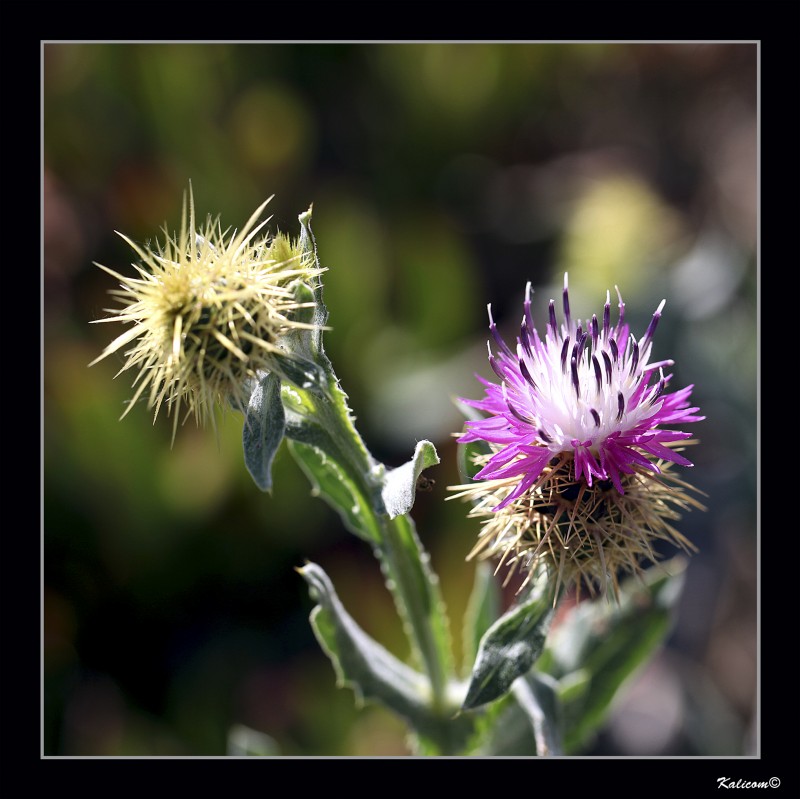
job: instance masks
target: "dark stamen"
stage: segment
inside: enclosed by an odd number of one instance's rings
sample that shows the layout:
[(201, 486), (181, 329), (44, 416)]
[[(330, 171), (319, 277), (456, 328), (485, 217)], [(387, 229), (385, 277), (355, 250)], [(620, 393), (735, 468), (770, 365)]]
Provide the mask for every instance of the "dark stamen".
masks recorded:
[(554, 335), (556, 334), (557, 328), (557, 324), (554, 306), (554, 301), (550, 299), (549, 306), (549, 325)]
[(596, 426), (599, 427), (601, 423), (599, 413), (594, 409), (590, 409), (590, 411), (594, 420)]
[(625, 401), (622, 392), (618, 392), (618, 413), (616, 419), (617, 421), (621, 421), (625, 410)]
[(576, 356), (578, 360), (580, 360), (584, 351), (585, 346), (588, 339), (588, 332), (580, 333), (580, 328), (578, 328), (580, 337), (578, 341), (577, 355)]
[(537, 389), (537, 385), (530, 374), (525, 363), (523, 359), (519, 359), (519, 365), (520, 371), (525, 380), (535, 389)]
[(661, 311), (665, 305), (665, 300), (662, 301), (654, 314), (645, 334), (642, 343), (642, 347), (645, 349), (652, 339), (661, 316)]
[(603, 329), (604, 337), (608, 337), (610, 326), (610, 304), (607, 300), (604, 307), (603, 318)]
[(564, 313), (567, 330), (571, 329), (571, 321), (569, 301), (568, 293), (568, 289), (566, 284), (563, 291), (563, 303)]
[(649, 401), (651, 405), (654, 404), (662, 393), (666, 385), (666, 380), (663, 378), (661, 378), (654, 392)]
[(507, 355), (512, 356), (510, 349), (499, 333), (491, 311), (491, 305), (487, 306), (490, 323), (490, 331), (493, 338), (502, 351)]
[(529, 425), (531, 424), (533, 420), (529, 418), (524, 416), (514, 407), (512, 403), (506, 400), (506, 404), (508, 408), (514, 417), (518, 420), (524, 424)]
[(489, 362), (491, 367), (495, 373), (501, 380), (505, 380), (505, 375), (493, 354), (489, 354)]
[(616, 363), (618, 359), (619, 355), (617, 344), (615, 338), (609, 338), (609, 346), (611, 350), (612, 354), (613, 360)]
[(526, 285), (526, 293), (524, 305), (524, 317), (527, 322), (527, 326), (529, 330), (534, 330), (534, 324), (531, 312), (531, 296), (532, 290), (530, 281)]
[(611, 383), (612, 371), (612, 367), (611, 360), (607, 352), (604, 349), (601, 353), (604, 361), (605, 368), (607, 380), (609, 384)]
[(566, 367), (566, 360), (568, 352), (570, 342), (570, 338), (571, 337), (567, 336), (564, 341), (562, 348), (561, 354), (561, 358), (562, 372), (564, 372)]
[(592, 363), (594, 368), (596, 380), (597, 387), (597, 391), (600, 392), (602, 388), (602, 372), (599, 361), (594, 353), (592, 356)]
[(580, 388), (578, 374), (578, 367), (577, 360), (574, 356), (571, 360), (571, 374), (572, 382), (577, 398), (580, 398)]
[(537, 431), (539, 438), (544, 442), (549, 444), (553, 441), (550, 436), (546, 432), (540, 428)]
[(520, 332), (520, 342), (526, 354), (532, 358), (532, 352), (530, 344), (530, 337), (525, 318), (523, 316)]
[(599, 327), (597, 317), (596, 315), (593, 315), (591, 325), (592, 345), (595, 350), (597, 347), (597, 342), (599, 334)]
[(632, 358), (631, 365), (629, 371), (630, 375), (634, 374), (638, 365), (639, 359), (639, 347), (637, 342), (633, 340), (632, 353)]

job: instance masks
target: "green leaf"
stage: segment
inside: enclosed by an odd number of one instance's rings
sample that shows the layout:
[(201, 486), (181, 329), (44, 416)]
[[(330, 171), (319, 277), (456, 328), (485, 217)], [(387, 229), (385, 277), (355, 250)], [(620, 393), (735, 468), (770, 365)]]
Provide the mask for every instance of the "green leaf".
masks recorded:
[(463, 660), (466, 669), (473, 664), (478, 652), (480, 641), (483, 636), (497, 619), (501, 611), (501, 591), (492, 569), (486, 561), (479, 561), (476, 566), (474, 583), (464, 616), (463, 632), (462, 636), (463, 646)]
[(557, 694), (558, 683), (547, 675), (541, 675), (534, 670), (514, 681), (511, 691), (496, 701), (483, 708), (476, 717), (476, 733), (466, 754), (482, 756), (553, 756), (562, 754), (559, 698)]
[(309, 563), (299, 571), (309, 585), (310, 595), (317, 605), (312, 611), (310, 618), (316, 637), (333, 664), (339, 685), (351, 687), (358, 701), (375, 701), (381, 703), (405, 719), (413, 732), (418, 751), (427, 754), (453, 754), (462, 752), (475, 728), (475, 718), (470, 714), (456, 714), (456, 706), (443, 711), (433, 706), (430, 680), (404, 664), (364, 632), (348, 614), (338, 598), (329, 577), (317, 564)]
[[(288, 284), (287, 288), (293, 295), (297, 307), (289, 312), (288, 316), (294, 324), (308, 325), (308, 328), (293, 328), (289, 333), (311, 332), (317, 311), (317, 296), (311, 286), (302, 279), (297, 279)], [(313, 359), (314, 353), (309, 349), (306, 356)]]
[(281, 389), (280, 378), (272, 372), (262, 377), (251, 393), (243, 428), (243, 445), (245, 464), (258, 487), (263, 491), (270, 491), (272, 485), (271, 466), (278, 448), (284, 436), (285, 428), (285, 415), (280, 395)]
[(327, 384), (327, 380), (325, 370), (313, 361), (294, 352), (275, 352), (273, 356), (276, 370), (287, 380), (299, 388), (318, 393), (324, 390)]
[(416, 496), (417, 482), (423, 470), (431, 466), (437, 465), (440, 461), (434, 445), (428, 441), (423, 440), (417, 443), (412, 460), (397, 468), (388, 470), (385, 474), (381, 496), (386, 513), (392, 518), (408, 513), (412, 507)]
[[(314, 493), (326, 501), (332, 508), (338, 512), (344, 524), (350, 531), (373, 544), (377, 544), (381, 537), (381, 530), (372, 508), (370, 499), (361, 488), (358, 480), (354, 478), (347, 468), (329, 454), (332, 445), (327, 447), (311, 443), (303, 443), (297, 440), (289, 440), (289, 449), (297, 462), (312, 484)], [(319, 428), (318, 433), (320, 439), (324, 436), (324, 432)], [(295, 436), (298, 430), (293, 429)]]
[[(591, 683), (591, 675), (584, 669), (580, 668), (562, 677), (557, 683), (557, 689), (559, 700), (562, 704), (570, 704), (583, 701)], [(535, 671), (539, 671), (548, 654), (547, 650), (542, 655)]]
[(293, 384), (299, 388), (309, 390), (318, 394), (327, 388), (327, 379), (326, 370), (330, 372), (330, 362), (321, 350), (321, 332), (314, 325), (322, 325), (321, 318), (327, 316), (327, 311), (318, 307), (317, 292), (305, 282), (299, 279), (289, 284), (288, 289), (293, 293), (295, 301), (299, 307), (287, 314), (295, 327), (291, 327), (280, 339), (279, 343), (285, 354), (277, 353), (276, 358)]
[(684, 577), (685, 559), (676, 558), (664, 567), (649, 569), (642, 581), (629, 580), (622, 586), (619, 604), (604, 600), (580, 603), (552, 634), (546, 651), (537, 665), (537, 671), (546, 672), (559, 681), (559, 692), (564, 709), (564, 749), (569, 753), (577, 751), (604, 721), (611, 704), (620, 687), (663, 641), (670, 629), (673, 610), (680, 595)]
[(501, 697), (509, 690), (516, 679), (528, 672), (543, 650), (546, 637), (553, 614), (553, 594), (545, 570), (536, 580), (531, 590), (523, 596), (522, 600), (491, 626), (481, 639), (467, 694), (463, 704), (464, 709), (476, 708)]
[(517, 702), (530, 721), (531, 727), (536, 745), (536, 754), (540, 756), (553, 756), (562, 754), (560, 723), (560, 706), (557, 691), (558, 684), (551, 676), (532, 671), (527, 675), (516, 680), (512, 687), (512, 692)]
[(520, 705), (513, 693), (509, 692), (499, 699), (473, 714), (476, 718), (476, 731), (467, 754), (477, 756), (529, 757), (536, 755), (536, 743), (530, 718)]
[[(427, 738), (435, 738), (439, 735), (442, 721), (433, 715), (429, 706), (430, 686), (426, 678), (401, 662), (362, 630), (343, 607), (327, 574), (316, 564), (310, 563), (298, 570), (308, 584), (312, 599), (319, 604), (311, 612), (311, 623), (320, 644), (333, 663), (339, 686), (349, 686), (354, 692), (358, 701), (371, 700), (379, 702), (403, 717), (415, 732)], [(466, 719), (455, 726), (466, 725)]]
[[(315, 352), (321, 356), (325, 355), (322, 341), (323, 329), (328, 320), (328, 312), (322, 298), (322, 285), (321, 280), (314, 289), (314, 299), (316, 303), (315, 313), (313, 321), (316, 327), (312, 335), (312, 345)], [(310, 258), (316, 267), (320, 267), (316, 242), (311, 228), (312, 206), (307, 211), (297, 216), (302, 227), (299, 242), (299, 247), (306, 257)]]

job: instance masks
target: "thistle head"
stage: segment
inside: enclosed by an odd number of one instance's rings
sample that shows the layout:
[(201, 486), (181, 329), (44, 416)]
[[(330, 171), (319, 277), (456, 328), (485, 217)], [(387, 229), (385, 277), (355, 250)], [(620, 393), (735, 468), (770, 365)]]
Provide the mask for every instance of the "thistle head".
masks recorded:
[(691, 487), (677, 476), (675, 468), (693, 465), (679, 451), (691, 443), (690, 434), (670, 427), (703, 420), (689, 402), (692, 386), (669, 393), (671, 360), (652, 361), (653, 337), (664, 306), (663, 300), (642, 337), (633, 336), (625, 319), (625, 306), (619, 293), (617, 321), (612, 325), (609, 293), (600, 318), (596, 315), (585, 322), (571, 317), (566, 274), (562, 299), (563, 321), (559, 324), (552, 299), (543, 337), (534, 328), (528, 283), (519, 337), (513, 351), (500, 336), (490, 313), (490, 330), (496, 349), (489, 343), (489, 361), (500, 382), (484, 381), (485, 398), (461, 401), (486, 415), (468, 422), (459, 442), (477, 444), (484, 450), (477, 460), (473, 483), (452, 488), (474, 502), (470, 515), (484, 519), (480, 538), (471, 555), (494, 556), (529, 575), (545, 561), (565, 584), (586, 585), (590, 591), (616, 589), (619, 571), (638, 573), (646, 561), (656, 561), (655, 541), (667, 540), (687, 550), (692, 546), (672, 525), (682, 508), (703, 507), (690, 495)]
[(198, 228), (191, 188), (184, 198), (180, 232), (170, 235), (165, 225), (163, 244), (143, 247), (119, 233), (137, 254), (136, 276), (126, 277), (101, 264), (95, 264), (118, 280), (120, 288), (110, 291), (120, 306), (106, 311), (111, 315), (97, 322), (119, 322), (129, 327), (109, 344), (93, 364), (120, 350), (126, 359), (119, 373), (135, 371), (133, 397), (122, 415), (127, 415), (134, 403), (145, 396), (155, 418), (162, 409), (174, 416), (173, 437), (179, 419), (193, 415), (201, 423), (212, 417), (215, 402), (227, 403), (244, 410), (258, 373), (275, 371), (283, 375), (283, 366), (287, 361), (287, 335), (295, 331), (314, 328), (312, 292), (318, 286), (321, 270), (294, 241), (279, 233), (271, 237), (262, 231), (269, 219), (258, 221), (269, 199), (259, 206), (241, 230), (222, 229), (219, 219), (208, 219)]

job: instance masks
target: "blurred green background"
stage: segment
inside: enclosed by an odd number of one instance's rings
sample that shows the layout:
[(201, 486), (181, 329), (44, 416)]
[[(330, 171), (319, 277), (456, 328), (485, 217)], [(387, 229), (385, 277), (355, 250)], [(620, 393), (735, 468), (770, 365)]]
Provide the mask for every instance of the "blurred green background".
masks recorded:
[(452, 434), (463, 424), (452, 397), (481, 395), (474, 373), (486, 374), (487, 302), (508, 338), (518, 325), (526, 280), (533, 281), (537, 319), (569, 270), (574, 316), (599, 312), (607, 290), (619, 284), (635, 331), (640, 335), (661, 298), (667, 299), (653, 355), (676, 360), (674, 387), (690, 384), (707, 421), (697, 424), (691, 481), (708, 494), (708, 512), (687, 514), (679, 528), (701, 548), (692, 559), (677, 624), (663, 652), (633, 680), (587, 754), (707, 755), (755, 753), (757, 677), (757, 45), (749, 44), (43, 44), (44, 344), (43, 752), (47, 755), (225, 755), (239, 725), (267, 736), (264, 744), (280, 755), (407, 755), (404, 726), (381, 707), (358, 708), (314, 640), (307, 618), (312, 605), (294, 567), (313, 559), (330, 573), (346, 607), (368, 632), (402, 657), (408, 650), (374, 558), (311, 491), (285, 449), (277, 455), (273, 496), (259, 493), (242, 464), (241, 417), (228, 413), (215, 434), (186, 423), (170, 449), (171, 419), (152, 420), (143, 404), (118, 422), (131, 388), (118, 357), (87, 368), (118, 330), (87, 322), (102, 316), (113, 281), (92, 260), (130, 274), (131, 252), (113, 230), (143, 242), (179, 225), (182, 194), (191, 179), (199, 216), (221, 214), (223, 226), (238, 226), (271, 193), (272, 227), (298, 233), (297, 215), (312, 205), (332, 329), (325, 342), (369, 448), (390, 466), (404, 463), (421, 437), (435, 442), (443, 463), (427, 473), (436, 486), (419, 497), (413, 513), (448, 602), (456, 642), (475, 566), (464, 561), (478, 530), (463, 504), (443, 501), (458, 478)]

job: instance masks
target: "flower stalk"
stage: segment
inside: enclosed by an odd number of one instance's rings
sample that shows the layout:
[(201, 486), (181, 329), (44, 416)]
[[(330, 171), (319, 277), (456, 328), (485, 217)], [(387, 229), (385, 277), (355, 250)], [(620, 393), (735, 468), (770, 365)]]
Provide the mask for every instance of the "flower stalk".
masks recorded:
[[(372, 459), (353, 423), (345, 397), (331, 368), (327, 365), (325, 390), (318, 395), (292, 387), (284, 389), (284, 401), (289, 411), (287, 434), (302, 466), (308, 466), (308, 460), (298, 446), (316, 447), (338, 463), (356, 485), (361, 499), (359, 513), (361, 524), (379, 562), (410, 641), (414, 659), (422, 665), (430, 681), (432, 707), (441, 713), (447, 707), (446, 686), (452, 674), (448, 627), (437, 579), (429, 567), (429, 557), (420, 542), (410, 518), (404, 514), (390, 518), (382, 506), (381, 494), (386, 467)], [(316, 474), (311, 469), (309, 476), (315, 481)]]
[[(325, 385), (319, 392), (289, 387), (284, 388), (284, 400), (289, 413), (287, 436), (302, 444), (319, 446), (324, 439), (315, 436), (321, 429), (329, 435), (331, 445), (325, 454), (342, 464), (368, 501), (363, 503), (362, 513), (366, 527), (371, 531), (370, 539), (410, 641), (414, 660), (422, 666), (430, 682), (431, 706), (435, 714), (452, 713), (455, 709), (448, 700), (447, 682), (454, 677), (447, 618), (437, 579), (429, 564), (429, 556), (421, 544), (412, 521), (406, 513), (392, 516), (386, 511), (383, 493), (387, 468), (372, 457), (354, 425), (347, 401), (320, 339), (310, 343), (308, 351), (325, 374)], [(310, 227), (311, 211), (299, 217), (302, 226), (301, 245), (309, 258), (316, 258), (316, 245)], [(328, 320), (320, 289), (315, 297), (321, 320)]]

